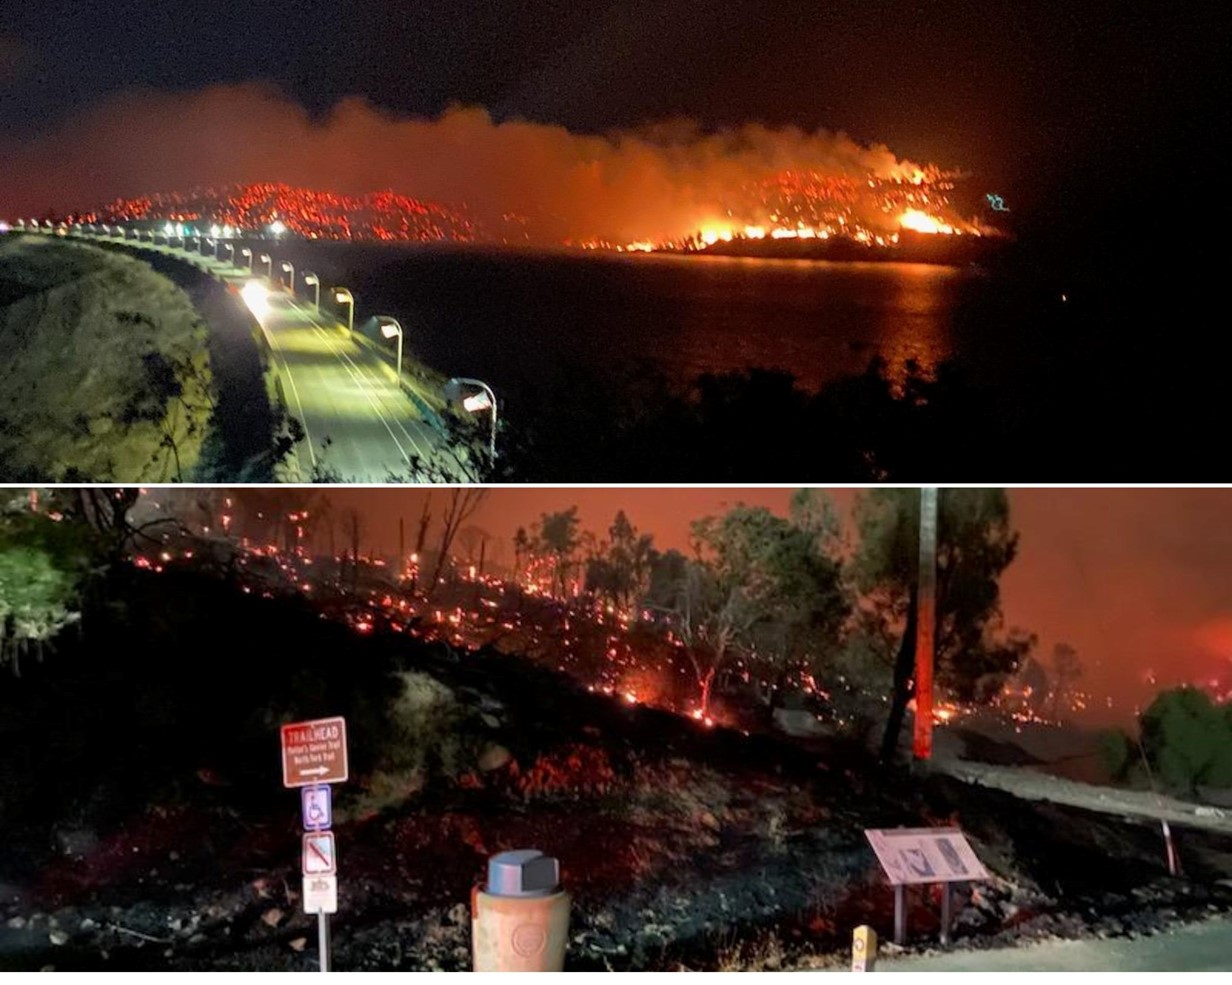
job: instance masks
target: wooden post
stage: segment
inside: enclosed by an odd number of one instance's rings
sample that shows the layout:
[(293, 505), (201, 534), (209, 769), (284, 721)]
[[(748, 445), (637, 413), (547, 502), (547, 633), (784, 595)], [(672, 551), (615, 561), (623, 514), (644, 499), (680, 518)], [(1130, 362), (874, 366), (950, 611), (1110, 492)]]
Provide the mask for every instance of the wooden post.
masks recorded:
[(905, 944), (906, 928), (905, 887), (900, 884), (894, 887), (895, 892), (894, 905), (894, 944), (901, 946)]
[(940, 943), (947, 946), (950, 941), (950, 930), (952, 921), (951, 906), (951, 885), (947, 882), (941, 884), (941, 914)]

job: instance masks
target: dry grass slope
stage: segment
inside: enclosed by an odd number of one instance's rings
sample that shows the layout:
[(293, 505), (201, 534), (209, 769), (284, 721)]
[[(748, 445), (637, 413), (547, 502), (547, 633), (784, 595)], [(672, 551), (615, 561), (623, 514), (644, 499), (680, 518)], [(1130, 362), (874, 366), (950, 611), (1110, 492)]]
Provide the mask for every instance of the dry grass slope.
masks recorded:
[(191, 479), (211, 410), (211, 377), (206, 350), (207, 329), (184, 292), (140, 262), (80, 244), (13, 236), (0, 241), (0, 435), (0, 480), (172, 481)]

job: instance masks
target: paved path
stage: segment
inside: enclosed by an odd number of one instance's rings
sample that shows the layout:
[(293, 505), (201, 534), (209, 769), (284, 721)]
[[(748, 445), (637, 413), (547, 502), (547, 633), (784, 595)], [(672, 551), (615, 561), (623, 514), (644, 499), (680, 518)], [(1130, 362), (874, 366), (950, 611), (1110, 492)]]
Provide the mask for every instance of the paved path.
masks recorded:
[[(304, 425), (306, 439), (298, 444), (287, 466), (286, 481), (306, 483), (323, 476), (354, 482), (385, 482), (392, 475), (408, 482), (412, 455), (453, 473), (443, 434), (428, 422), (415, 402), (396, 382), (394, 367), (370, 348), (351, 339), (346, 326), (315, 310), (312, 301), (296, 299), (281, 286), (268, 281), (261, 270), (255, 275), (247, 269), (174, 247), (129, 239), (125, 245), (180, 258), (240, 288), (253, 281), (268, 288), (262, 299), (260, 290), (251, 307), (268, 341), (288, 411)], [(115, 238), (85, 236), (118, 242)]]
[(1232, 921), (1212, 920), (1148, 937), (1051, 941), (1014, 948), (978, 951), (955, 951), (950, 953), (881, 960), (877, 966), (878, 971), (925, 972), (1116, 971), (1232, 971)]

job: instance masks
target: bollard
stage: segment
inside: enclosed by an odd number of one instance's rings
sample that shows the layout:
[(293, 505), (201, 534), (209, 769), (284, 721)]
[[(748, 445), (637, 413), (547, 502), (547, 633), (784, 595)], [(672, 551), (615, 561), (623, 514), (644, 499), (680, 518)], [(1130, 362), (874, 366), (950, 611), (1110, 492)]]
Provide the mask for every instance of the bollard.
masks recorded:
[(561, 890), (558, 861), (534, 849), (503, 852), (489, 858), (487, 886), (472, 891), (472, 943), (474, 971), (562, 971), (564, 963), (570, 903), (568, 894)]
[(876, 963), (878, 946), (877, 934), (874, 929), (866, 925), (862, 925), (853, 931), (852, 952), (852, 972), (874, 972)]

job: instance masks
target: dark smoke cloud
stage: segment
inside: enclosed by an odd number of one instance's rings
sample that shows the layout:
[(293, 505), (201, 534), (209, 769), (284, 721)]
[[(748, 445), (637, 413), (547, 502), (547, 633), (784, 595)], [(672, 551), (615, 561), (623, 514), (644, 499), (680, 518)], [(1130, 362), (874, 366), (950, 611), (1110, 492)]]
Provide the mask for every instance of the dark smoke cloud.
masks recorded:
[(554, 238), (604, 236), (619, 242), (694, 232), (701, 221), (725, 219), (728, 208), (741, 223), (739, 189), (788, 169), (809, 169), (856, 178), (910, 176), (917, 166), (897, 159), (885, 146), (862, 147), (844, 135), (750, 124), (735, 130), (705, 133), (690, 121), (672, 121), (604, 136), (573, 134), (561, 127), (520, 121), (496, 122), (481, 108), (455, 106), (436, 119), (397, 118), (353, 97), (337, 104), (324, 120), (314, 122), (300, 106), (268, 86), (247, 84), (181, 94), (145, 90), (124, 92), (30, 143), (0, 141), (0, 213), (13, 217), (97, 206), (113, 198), (234, 183), (277, 182), (354, 194), (387, 189), (449, 205), (466, 204), (481, 221), (512, 212), (530, 217)]

